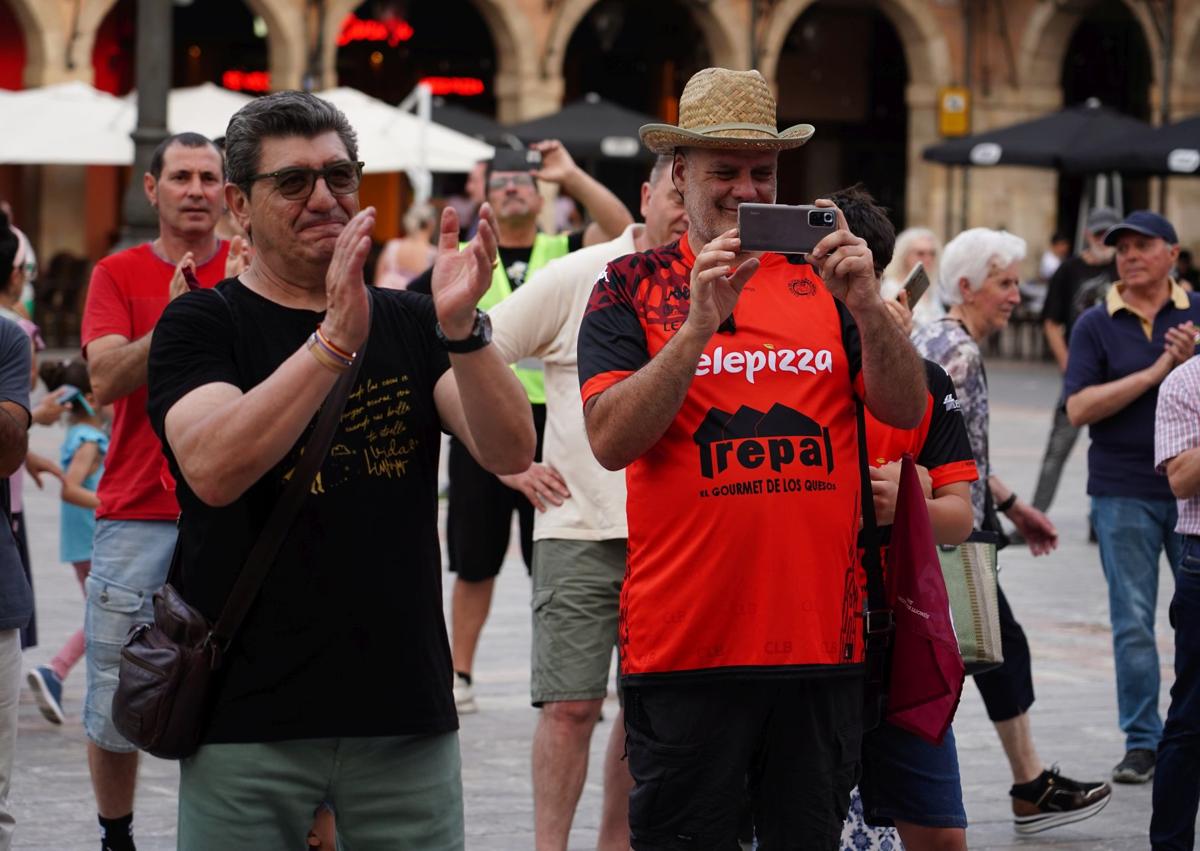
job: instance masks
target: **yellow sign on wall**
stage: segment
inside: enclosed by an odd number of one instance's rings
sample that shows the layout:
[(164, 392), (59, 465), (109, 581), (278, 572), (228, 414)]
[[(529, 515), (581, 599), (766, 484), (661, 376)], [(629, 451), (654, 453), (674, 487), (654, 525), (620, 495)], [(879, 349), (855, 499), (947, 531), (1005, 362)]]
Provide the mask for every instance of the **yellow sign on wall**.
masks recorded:
[(945, 87), (939, 90), (938, 125), (940, 134), (945, 137), (959, 137), (968, 135), (970, 131), (970, 93), (968, 89), (960, 87)]

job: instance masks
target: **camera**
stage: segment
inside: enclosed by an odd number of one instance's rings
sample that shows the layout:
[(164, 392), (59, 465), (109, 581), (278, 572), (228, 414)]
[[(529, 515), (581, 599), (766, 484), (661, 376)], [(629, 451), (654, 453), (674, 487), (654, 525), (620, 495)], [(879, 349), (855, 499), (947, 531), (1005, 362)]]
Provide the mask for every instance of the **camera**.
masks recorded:
[(815, 228), (833, 228), (836, 224), (836, 215), (833, 210), (819, 209), (813, 209), (809, 211), (808, 220), (809, 226)]

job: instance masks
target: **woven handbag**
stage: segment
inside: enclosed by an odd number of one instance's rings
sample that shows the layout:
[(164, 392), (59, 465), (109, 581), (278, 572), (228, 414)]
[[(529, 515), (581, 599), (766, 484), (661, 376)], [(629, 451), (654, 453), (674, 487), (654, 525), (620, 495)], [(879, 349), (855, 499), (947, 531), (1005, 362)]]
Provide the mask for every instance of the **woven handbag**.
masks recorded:
[(956, 546), (938, 546), (938, 554), (949, 600), (954, 627), (967, 675), (975, 675), (995, 668), (1003, 663), (996, 574), (998, 536), (994, 533), (975, 530), (965, 542)]

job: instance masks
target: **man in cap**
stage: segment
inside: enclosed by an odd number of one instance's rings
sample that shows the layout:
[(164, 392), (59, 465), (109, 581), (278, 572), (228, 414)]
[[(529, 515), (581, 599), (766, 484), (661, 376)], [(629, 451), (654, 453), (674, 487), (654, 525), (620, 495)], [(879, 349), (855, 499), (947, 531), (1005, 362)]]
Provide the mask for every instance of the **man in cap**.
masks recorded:
[[(500, 480), (524, 494), (539, 511), (534, 527), (531, 693), (533, 705), (541, 708), (533, 740), (532, 769), (535, 811), (535, 840), (538, 851), (565, 851), (575, 810), (586, 779), (589, 743), (607, 692), (612, 650), (616, 643), (619, 594), (625, 570), (627, 536), (624, 475), (601, 468), (588, 448), (578, 390), (577, 342), (580, 323), (599, 272), (612, 259), (679, 240), (689, 226), (682, 199), (670, 180), (671, 157), (660, 155), (641, 190), (641, 212), (646, 224), (629, 226), (616, 240), (592, 246), (551, 262), (528, 283), (492, 310), (495, 346), (509, 362), (539, 357), (545, 365), (547, 413), (544, 460), (523, 473)], [(617, 713), (604, 765), (604, 801), (597, 846), (601, 851), (629, 848), (627, 806), (630, 778), (624, 760), (623, 714)]]
[[(1113, 248), (1104, 244), (1104, 235), (1121, 219), (1111, 208), (1097, 208), (1089, 213), (1086, 223), (1086, 246), (1082, 252), (1063, 261), (1050, 278), (1042, 314), (1044, 334), (1061, 372), (1065, 373), (1068, 360), (1068, 344), (1071, 330), (1080, 315), (1090, 307), (1103, 301), (1112, 282), (1117, 277)], [(1063, 468), (1078, 438), (1079, 429), (1072, 426), (1066, 413), (1064, 400), (1060, 398), (1055, 407), (1055, 413), (1032, 503), (1039, 511), (1046, 512), (1052, 502), (1060, 480)]]
[(1091, 520), (1098, 539), (1102, 567), (1108, 586), (1116, 671), (1119, 723), (1126, 736), (1126, 754), (1113, 770), (1113, 781), (1139, 784), (1152, 778), (1163, 724), (1158, 710), (1160, 671), (1154, 632), (1160, 554), (1165, 551), (1172, 573), (1178, 570), (1182, 539), (1176, 531), (1177, 508), (1168, 482), (1155, 472), (1154, 427), (1159, 384), (1178, 366), (1194, 355), (1200, 314), (1200, 295), (1189, 294), (1170, 276), (1179, 248), (1174, 226), (1162, 216), (1145, 210), (1134, 212), (1107, 232), (1104, 243), (1115, 247), (1119, 279), (1102, 303), (1083, 313), (1072, 330), (1064, 387), (1068, 415), (1073, 426), (1089, 425), (1088, 493), (1092, 498)]
[[(613, 239), (634, 221), (618, 197), (577, 166), (559, 141), (549, 140), (533, 144), (530, 150), (498, 150), (485, 176), (486, 199), (496, 215), (499, 258), (490, 287), (479, 305), (487, 311), (517, 290), (543, 266), (582, 247)], [(448, 463), (450, 483), (447, 519), (447, 542), (449, 569), (456, 574), (451, 601), (451, 641), (455, 672), (455, 700), (461, 714), (478, 711), (473, 690), (474, 659), (493, 596), (494, 584), (507, 551), (513, 511), (518, 512), (522, 553), (528, 570), (532, 563), (533, 506), (477, 464), (459, 440), (451, 439)], [(567, 234), (547, 234), (537, 228), (544, 201), (537, 188), (538, 179), (552, 183), (571, 193), (585, 208), (593, 221), (585, 231)], [(514, 366), (532, 404), (538, 440), (536, 459), (540, 462), (546, 398), (541, 363), (533, 359)], [(410, 291), (429, 292), (431, 273), (427, 272), (409, 284)]]
[(860, 398), (881, 421), (902, 428), (916, 427), (925, 410), (925, 382), (922, 364), (878, 295), (870, 251), (837, 214), (838, 227), (805, 258), (742, 252), (736, 225), (738, 204), (775, 202), (778, 153), (807, 142), (812, 126), (775, 129), (775, 100), (760, 73), (711, 68), (693, 75), (681, 96), (679, 125), (646, 125), (640, 135), (651, 151), (673, 155), (672, 178), (688, 210), (689, 232), (678, 243), (615, 260), (595, 287), (580, 333), (579, 364), (586, 425), (594, 455), (609, 470), (627, 467), (629, 550), (619, 632), (629, 765), (635, 784), (628, 808), (633, 849), (731, 847), (747, 790), (761, 847), (836, 848), (858, 766), (862, 707), (862, 632), (856, 544), (861, 498), (854, 404)]

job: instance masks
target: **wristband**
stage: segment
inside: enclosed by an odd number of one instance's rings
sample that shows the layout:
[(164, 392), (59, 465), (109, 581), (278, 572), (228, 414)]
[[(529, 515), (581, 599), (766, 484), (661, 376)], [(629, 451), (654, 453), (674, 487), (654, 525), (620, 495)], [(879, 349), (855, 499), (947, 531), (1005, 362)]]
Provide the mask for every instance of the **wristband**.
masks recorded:
[(321, 365), (332, 371), (340, 374), (348, 370), (352, 363), (331, 354), (322, 345), (318, 336), (315, 331), (309, 338), (306, 344), (306, 348)]
[(1010, 492), (1010, 496), (1002, 502), (997, 504), (996, 508), (998, 512), (1005, 513), (1011, 510), (1017, 500), (1017, 496), (1014, 492)]
[(332, 342), (323, 332), (321, 325), (317, 325), (316, 333), (321, 343), (333, 354), (341, 358), (352, 362), (356, 356), (357, 353), (347, 352)]

